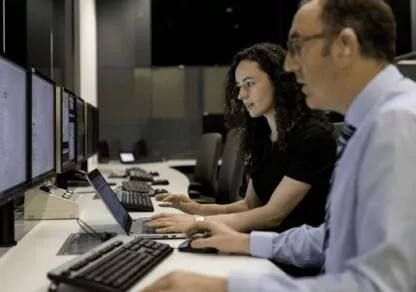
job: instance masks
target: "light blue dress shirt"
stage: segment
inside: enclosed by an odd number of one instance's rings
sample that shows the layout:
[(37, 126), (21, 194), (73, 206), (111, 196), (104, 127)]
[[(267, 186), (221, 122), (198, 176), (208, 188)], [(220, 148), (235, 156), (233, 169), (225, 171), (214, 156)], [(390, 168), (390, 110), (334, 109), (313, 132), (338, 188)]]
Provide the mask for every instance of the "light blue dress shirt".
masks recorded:
[(228, 292), (248, 291), (281, 291), (324, 292), (328, 291), (357, 292), (416, 292), (416, 84), (402, 75), (395, 66), (389, 65), (380, 72), (358, 95), (346, 113), (345, 121), (355, 127), (356, 131), (349, 141), (341, 158), (338, 163), (331, 192), (330, 210), (331, 214), (329, 225), (331, 232), (328, 249), (323, 252), (324, 226), (315, 228), (304, 226), (286, 231), (280, 234), (264, 232), (252, 232), (250, 236), (250, 253), (254, 256), (273, 259), (283, 263), (293, 264), (300, 267), (318, 267), (325, 263), (326, 274), (312, 278), (294, 279), (288, 276), (277, 277), (276, 275), (236, 273), (230, 274), (228, 282)]

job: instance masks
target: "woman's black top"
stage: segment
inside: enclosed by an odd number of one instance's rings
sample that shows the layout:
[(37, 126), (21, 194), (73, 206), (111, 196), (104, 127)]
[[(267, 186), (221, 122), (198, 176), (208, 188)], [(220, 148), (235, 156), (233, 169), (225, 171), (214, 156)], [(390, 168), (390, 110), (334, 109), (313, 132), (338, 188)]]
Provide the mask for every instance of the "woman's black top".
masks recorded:
[(336, 159), (336, 142), (331, 131), (319, 121), (313, 118), (307, 118), (309, 119), (300, 126), (296, 126), (292, 129), (287, 141), (287, 149), (283, 151), (278, 149), (276, 143), (272, 143), (269, 138), (263, 142), (263, 149), (256, 153), (261, 153), (257, 159), (252, 171), (251, 176), (254, 189), (259, 199), (264, 205), (268, 202), (279, 183), (286, 176), (298, 181), (304, 182), (310, 184), (311, 188), (304, 198), (274, 231), (281, 232), (288, 229), (306, 224), (313, 226), (318, 226), (324, 221), (326, 200), (329, 190), (329, 186), (332, 173)]

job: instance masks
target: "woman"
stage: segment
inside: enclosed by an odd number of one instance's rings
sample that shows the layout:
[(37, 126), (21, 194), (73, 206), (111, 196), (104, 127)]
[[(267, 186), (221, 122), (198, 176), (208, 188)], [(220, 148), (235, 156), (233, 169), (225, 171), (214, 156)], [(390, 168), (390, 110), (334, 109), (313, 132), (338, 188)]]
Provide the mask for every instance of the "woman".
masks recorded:
[[(241, 142), (242, 153), (250, 174), (250, 178), (244, 200), (225, 205), (195, 203), (186, 196), (173, 194), (158, 195), (156, 199), (190, 214), (210, 216), (210, 220), (222, 222), (238, 231), (247, 232), (253, 230), (270, 229), (280, 232), (304, 224), (318, 226), (324, 221), (325, 204), (331, 175), (336, 157), (336, 143), (333, 137), (331, 125), (322, 114), (309, 109), (293, 75), (285, 72), (283, 68), (285, 53), (283, 49), (276, 45), (265, 43), (261, 43), (242, 50), (235, 55), (226, 80), (225, 101), (225, 118), (228, 129), (236, 128)], [(174, 232), (184, 232), (193, 222), (196, 216), (188, 215), (159, 214), (152, 217), (148, 225), (161, 233)]]

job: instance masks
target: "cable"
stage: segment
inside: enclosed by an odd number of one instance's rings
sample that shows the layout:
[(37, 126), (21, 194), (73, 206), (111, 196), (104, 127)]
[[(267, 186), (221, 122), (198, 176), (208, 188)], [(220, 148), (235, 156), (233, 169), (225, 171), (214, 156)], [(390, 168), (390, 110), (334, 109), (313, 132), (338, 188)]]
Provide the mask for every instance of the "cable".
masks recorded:
[[(83, 231), (92, 236), (102, 241), (105, 241), (107, 238), (107, 232), (106, 234), (105, 232), (106, 236), (102, 236), (97, 232), (90, 226), (81, 219), (77, 218), (76, 221)], [(85, 228), (87, 228), (91, 231), (89, 231)], [(85, 226), (85, 227), (83, 226), (84, 224)], [(83, 225), (80, 224), (82, 223)]]

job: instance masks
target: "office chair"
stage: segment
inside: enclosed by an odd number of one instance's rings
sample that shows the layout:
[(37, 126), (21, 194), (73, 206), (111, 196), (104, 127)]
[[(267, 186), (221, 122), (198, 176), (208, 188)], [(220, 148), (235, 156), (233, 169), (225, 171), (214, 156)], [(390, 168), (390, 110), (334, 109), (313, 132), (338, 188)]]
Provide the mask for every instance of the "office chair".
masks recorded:
[(240, 188), (241, 184), (242, 184), (245, 166), (241, 156), (240, 147), (240, 142), (237, 135), (237, 131), (233, 129), (228, 132), (226, 138), (219, 175), (217, 187), (216, 198), (216, 204), (226, 204), (238, 201), (240, 198)]
[(109, 161), (110, 159), (110, 154), (109, 145), (108, 141), (104, 140), (98, 143), (98, 161), (101, 163), (105, 163)]
[(339, 134), (340, 135), (342, 127), (343, 127), (344, 123), (345, 122), (335, 122), (337, 123), (333, 123), (334, 128), (333, 133), (333, 137), (334, 135), (335, 139), (338, 139)]
[[(216, 183), (218, 171), (218, 162), (220, 158), (222, 145), (222, 135), (218, 133), (208, 133), (203, 135), (202, 134), (201, 142), (196, 161), (194, 176), (193, 180), (190, 184), (188, 189), (188, 193), (190, 198), (199, 198), (201, 194), (215, 194), (216, 188)], [(215, 198), (212, 199), (215, 201)]]
[(216, 192), (213, 194), (200, 194), (194, 201), (201, 203), (209, 203), (226, 204), (234, 202), (240, 199), (239, 193), (244, 173), (244, 164), (241, 158), (239, 149), (240, 149), (239, 139), (235, 130), (230, 130), (227, 134), (224, 149), (222, 156), (222, 162), (220, 168)]

